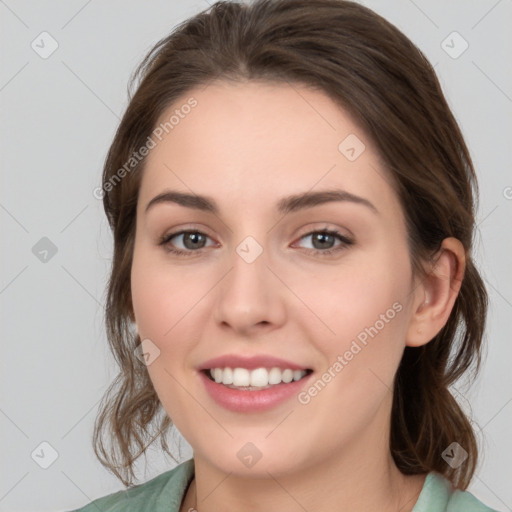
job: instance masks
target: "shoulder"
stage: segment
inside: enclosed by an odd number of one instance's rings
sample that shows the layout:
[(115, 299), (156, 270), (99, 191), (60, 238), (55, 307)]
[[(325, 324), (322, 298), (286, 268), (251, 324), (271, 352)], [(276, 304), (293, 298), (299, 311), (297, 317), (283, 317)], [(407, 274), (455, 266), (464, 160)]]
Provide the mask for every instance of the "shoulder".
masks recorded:
[(163, 473), (145, 483), (101, 497), (80, 508), (69, 512), (104, 512), (128, 512), (132, 511), (143, 512), (178, 512), (185, 492), (194, 474), (194, 461), (190, 459), (180, 464), (173, 469)]
[(430, 472), (426, 477), (424, 485), (417, 502), (412, 512), (429, 512), (433, 510), (447, 512), (499, 512), (482, 503), (470, 492), (452, 488), (450, 481), (440, 474), (435, 472)]

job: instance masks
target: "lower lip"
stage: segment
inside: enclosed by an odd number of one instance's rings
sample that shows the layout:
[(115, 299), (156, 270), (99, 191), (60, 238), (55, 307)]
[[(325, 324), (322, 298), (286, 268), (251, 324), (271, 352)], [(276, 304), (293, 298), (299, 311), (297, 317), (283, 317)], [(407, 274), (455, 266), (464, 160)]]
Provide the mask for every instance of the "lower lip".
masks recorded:
[(233, 389), (213, 381), (206, 376), (204, 372), (200, 371), (200, 376), (210, 396), (220, 405), (232, 411), (239, 412), (258, 412), (268, 410), (288, 400), (292, 397), (298, 395), (307, 380), (311, 377), (312, 373), (297, 381), (293, 381), (289, 383), (282, 383), (269, 388), (255, 391), (239, 390)]

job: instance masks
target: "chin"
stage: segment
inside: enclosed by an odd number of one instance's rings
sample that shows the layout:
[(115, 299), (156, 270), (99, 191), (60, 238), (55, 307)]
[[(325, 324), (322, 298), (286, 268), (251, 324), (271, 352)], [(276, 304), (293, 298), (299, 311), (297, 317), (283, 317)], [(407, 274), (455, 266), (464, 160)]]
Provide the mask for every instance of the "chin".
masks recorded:
[[(283, 447), (273, 447), (267, 441), (266, 446), (246, 440), (239, 442), (230, 440), (229, 445), (219, 453), (209, 453), (201, 457), (209, 460), (210, 464), (214, 466), (223, 473), (245, 478), (268, 478), (269, 473), (275, 477), (288, 475), (300, 469), (303, 465), (304, 461), (302, 457), (297, 457), (296, 448), (283, 449)], [(305, 459), (309, 460), (307, 456)]]

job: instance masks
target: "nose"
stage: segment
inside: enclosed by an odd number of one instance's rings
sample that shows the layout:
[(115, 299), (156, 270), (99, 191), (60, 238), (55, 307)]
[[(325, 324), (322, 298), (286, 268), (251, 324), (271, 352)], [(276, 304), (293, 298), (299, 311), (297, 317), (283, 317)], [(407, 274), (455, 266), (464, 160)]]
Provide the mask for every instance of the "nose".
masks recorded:
[(239, 253), (234, 250), (231, 259), (231, 269), (218, 286), (214, 314), (216, 322), (224, 329), (232, 329), (236, 334), (246, 336), (276, 329), (284, 324), (286, 315), (285, 300), (286, 299), (284, 286), (276, 276), (275, 271), (267, 266), (267, 260), (265, 250), (253, 261), (245, 257), (242, 251)]

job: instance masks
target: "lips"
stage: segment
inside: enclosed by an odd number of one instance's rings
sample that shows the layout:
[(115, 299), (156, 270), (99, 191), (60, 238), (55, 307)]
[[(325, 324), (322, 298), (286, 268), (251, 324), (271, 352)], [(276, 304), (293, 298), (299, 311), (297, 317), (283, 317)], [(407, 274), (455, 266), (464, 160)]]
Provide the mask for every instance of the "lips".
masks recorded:
[[(313, 370), (295, 362), (267, 355), (252, 356), (224, 355), (204, 362), (198, 369), (201, 381), (210, 397), (219, 405), (232, 411), (240, 413), (261, 412), (274, 408), (296, 396), (312, 377)], [(237, 381), (236, 371), (245, 375), (245, 382), (238, 380), (243, 386), (237, 386), (230, 384), (225, 384), (221, 381), (228, 382)], [(271, 374), (280, 374), (279, 383), (265, 385), (267, 381), (263, 377), (271, 378)], [(211, 370), (215, 370), (214, 374), (217, 373), (217, 380), (211, 375)], [(254, 374), (258, 374), (257, 382), (252, 382)], [(227, 371), (232, 376), (227, 378), (224, 372)], [(244, 374), (250, 374), (251, 383), (246, 380), (249, 376)], [(272, 369), (268, 374), (266, 369)], [(289, 379), (292, 374), (295, 378)], [(252, 385), (244, 386), (248, 383)]]

